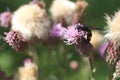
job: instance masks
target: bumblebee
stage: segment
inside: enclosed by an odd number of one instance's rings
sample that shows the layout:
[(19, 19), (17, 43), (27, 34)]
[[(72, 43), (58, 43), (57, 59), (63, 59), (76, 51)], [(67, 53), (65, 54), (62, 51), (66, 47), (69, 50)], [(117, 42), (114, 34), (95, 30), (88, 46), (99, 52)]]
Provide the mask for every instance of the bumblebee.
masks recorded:
[(92, 35), (92, 32), (90, 27), (86, 25), (78, 23), (76, 27), (77, 30), (79, 31), (83, 30), (81, 31), (86, 31), (87, 33), (87, 42), (89, 43), (91, 39)]

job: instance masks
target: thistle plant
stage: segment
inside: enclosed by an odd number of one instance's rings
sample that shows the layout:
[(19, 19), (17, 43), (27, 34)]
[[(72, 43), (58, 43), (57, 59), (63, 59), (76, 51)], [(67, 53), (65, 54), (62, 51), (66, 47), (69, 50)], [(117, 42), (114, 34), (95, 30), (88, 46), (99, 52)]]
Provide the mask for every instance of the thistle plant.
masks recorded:
[[(107, 26), (108, 26), (106, 31), (107, 33), (105, 35), (106, 42), (102, 47), (104, 48), (101, 48), (102, 55), (105, 55), (106, 59), (106, 61), (109, 65), (110, 70), (108, 78), (108, 80), (111, 80), (112, 78), (112, 75), (113, 71), (112, 73), (115, 63), (116, 65), (116, 70), (118, 65), (117, 62), (118, 62), (120, 58), (120, 53), (119, 55), (120, 50), (119, 47), (120, 49), (119, 40), (120, 42), (119, 35), (120, 35), (119, 28), (119, 23), (120, 11), (118, 11), (114, 14), (115, 15), (111, 17), (107, 15), (106, 15), (105, 19), (106, 17)], [(114, 80), (115, 80), (117, 79), (112, 79)], [(115, 77), (115, 74), (114, 75)]]
[(0, 26), (6, 27), (6, 28), (11, 25), (12, 14), (10, 10), (8, 10), (0, 14)]
[[(68, 45), (75, 45), (79, 53), (83, 55), (88, 56), (89, 59), (88, 60), (90, 64), (92, 77), (91, 76), (91, 80), (94, 80), (94, 75), (93, 68), (94, 70), (90, 54), (89, 53), (91, 50), (92, 52), (93, 47), (91, 43), (90, 42), (91, 38), (90, 40), (91, 34), (92, 36), (91, 30), (88, 28), (86, 28), (90, 30), (87, 31), (87, 30), (80, 29), (83, 27), (84, 29), (84, 25), (81, 24), (83, 19), (83, 17), (87, 8), (87, 4), (88, 5), (84, 0), (83, 2), (81, 1), (79, 2), (78, 0), (77, 5), (76, 10), (75, 10), (73, 18), (71, 25), (66, 28), (65, 28), (61, 25), (59, 24), (61, 23), (57, 24), (54, 28), (53, 26), (53, 30), (52, 28), (53, 32), (55, 32), (54, 34), (61, 39)], [(63, 28), (59, 28), (58, 32), (57, 30), (58, 26), (60, 26)], [(81, 7), (78, 7), (79, 4)], [(56, 32), (54, 31), (56, 28)], [(90, 31), (90, 35), (89, 32), (87, 32)], [(86, 35), (87, 37), (87, 38), (85, 37)], [(89, 34), (90, 36), (88, 36)]]
[[(91, 30), (91, 26), (86, 25), (84, 21), (86, 14), (88, 6), (88, 2), (84, 0), (76, 0), (75, 2), (71, 0), (53, 0), (51, 4), (49, 9), (47, 9), (47, 4), (42, 0), (41, 1), (37, 0), (33, 0), (21, 6), (19, 6), (16, 10), (12, 12), (13, 11), (8, 10), (2, 13), (0, 13), (0, 25), (4, 28), (8, 28), (9, 31), (5, 31), (4, 33), (4, 37), (2, 37), (3, 40), (17, 52), (26, 53), (26, 55), (31, 58), (25, 59), (24, 64), (22, 67), (18, 67), (18, 71), (16, 71), (15, 75), (11, 75), (9, 78), (3, 71), (0, 71), (0, 80), (38, 80), (39, 78), (42, 80), (50, 80), (48, 79), (56, 80), (60, 79), (57, 77), (60, 77), (61, 80), (65, 80), (65, 74), (66, 76), (68, 65), (72, 72), (80, 70), (81, 64), (83, 62), (79, 63), (78, 62), (77, 58), (75, 59), (71, 58), (71, 54), (70, 56), (68, 55), (71, 50), (69, 52), (66, 48), (66, 45), (68, 48), (73, 45), (75, 48), (75, 50), (82, 58), (85, 65), (87, 63), (90, 70), (88, 71), (91, 71), (90, 76), (90, 80), (95, 80), (95, 71), (96, 71), (93, 64), (93, 58), (95, 51), (96, 53), (99, 48), (100, 55), (104, 57), (109, 66), (109, 69), (108, 80), (117, 80), (120, 76), (120, 39), (119, 25), (120, 17), (120, 12), (119, 10), (111, 17), (107, 15), (105, 17), (107, 25), (106, 33), (104, 37), (105, 42), (103, 44), (103, 36), (99, 32), (95, 30)], [(37, 52), (38, 48), (41, 50), (38, 52), (42, 52), (43, 47), (45, 47), (45, 51), (48, 51), (47, 56), (45, 56), (45, 57), (47, 61), (43, 61), (42, 67), (40, 62), (41, 55), (40, 57)], [(51, 69), (51, 61), (55, 61), (55, 66), (52, 66), (52, 68), (59, 68), (61, 73), (53, 71), (49, 71), (49, 73), (45, 72), (44, 73), (44, 69), (49, 70)], [(115, 66), (115, 71), (113, 74), (113, 70)], [(48, 14), (47, 10), (49, 10), (50, 14)], [(54, 55), (55, 59), (52, 59)], [(87, 58), (87, 61), (83, 59)], [(57, 50), (57, 46), (58, 48), (60, 50)], [(45, 64), (47, 65), (45, 67), (44, 64)], [(60, 42), (63, 41), (63, 43)], [(41, 48), (39, 48), (40, 45)], [(43, 68), (44, 65), (45, 68)], [(61, 57), (63, 58), (58, 58)], [(67, 58), (70, 57), (69, 59)], [(86, 72), (85, 73), (87, 76)], [(51, 77), (52, 74), (52, 79)]]

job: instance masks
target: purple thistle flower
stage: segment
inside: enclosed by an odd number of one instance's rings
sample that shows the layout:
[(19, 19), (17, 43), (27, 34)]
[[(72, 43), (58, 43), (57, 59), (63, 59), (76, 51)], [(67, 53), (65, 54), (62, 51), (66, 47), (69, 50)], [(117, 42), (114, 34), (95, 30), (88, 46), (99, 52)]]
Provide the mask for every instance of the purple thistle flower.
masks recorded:
[(74, 45), (76, 45), (78, 50), (80, 54), (87, 53), (91, 50), (93, 49), (93, 48), (92, 44), (88, 42), (88, 41), (85, 37), (87, 36), (88, 32), (83, 30), (79, 30), (77, 29), (77, 25), (81, 23), (76, 24), (72, 26), (70, 26), (67, 28), (61, 27), (63, 26), (59, 23), (60, 24), (55, 25), (51, 31), (51, 35), (57, 37), (59, 37), (64, 40), (64, 42), (68, 45), (76, 44)]
[(52, 29), (50, 31), (50, 36), (55, 37), (61, 38), (61, 40), (63, 36), (65, 31), (66, 31), (66, 28), (61, 25), (63, 24), (59, 23), (55, 25), (54, 25)]
[(6, 11), (0, 14), (0, 25), (6, 28), (6, 27), (10, 26), (11, 22), (12, 14), (10, 11)]
[(120, 46), (117, 46), (117, 43), (116, 43), (112, 41), (110, 41), (108, 47), (106, 49), (106, 60), (109, 64), (113, 64), (117, 62), (120, 58), (120, 52), (119, 54), (120, 50)]
[(108, 42), (104, 42), (104, 44), (103, 42), (99, 49), (100, 56), (104, 57), (106, 50), (109, 44)]
[(5, 33), (6, 37), (4, 38), (7, 43), (11, 46), (12, 46), (12, 49), (13, 47), (16, 51), (20, 51), (25, 49), (27, 45), (26, 39), (25, 41), (24, 39), (19, 32), (11, 31), (7, 33)]
[(82, 31), (78, 31), (76, 28), (77, 25), (73, 25), (75, 26), (69, 26), (67, 30), (65, 30), (63, 38), (65, 41), (64, 42), (68, 45), (76, 44), (79, 38), (85, 36), (86, 34), (86, 32), (81, 30)]
[(28, 58), (24, 60), (24, 65), (26, 65), (33, 62), (32, 59)]

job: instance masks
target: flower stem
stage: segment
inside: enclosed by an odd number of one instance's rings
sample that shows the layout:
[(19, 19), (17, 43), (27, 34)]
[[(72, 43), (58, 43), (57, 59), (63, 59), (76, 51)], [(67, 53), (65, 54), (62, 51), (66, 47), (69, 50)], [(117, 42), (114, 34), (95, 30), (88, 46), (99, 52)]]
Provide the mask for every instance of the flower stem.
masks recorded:
[(38, 56), (36, 50), (32, 48), (31, 47), (28, 51), (28, 55), (32, 57), (34, 62), (37, 64), (38, 64)]
[(113, 78), (113, 74), (112, 69), (113, 71), (113, 66), (111, 65), (109, 65), (109, 69), (108, 76), (107, 80), (116, 80), (116, 78), (112, 79)]
[(48, 48), (47, 59), (47, 66), (49, 66), (48, 69), (50, 69), (50, 64), (51, 56), (53, 51), (51, 50), (54, 50), (50, 47)]
[(91, 71), (91, 80), (95, 80), (95, 75), (94, 77), (95, 69), (93, 66), (93, 63), (91, 57), (88, 57), (88, 59)]
[(38, 66), (39, 70), (38, 69), (38, 73), (41, 77), (43, 80), (44, 77), (42, 69), (40, 63), (37, 52), (35, 48), (29, 48), (28, 51), (28, 55), (32, 57), (34, 63), (35, 62)]

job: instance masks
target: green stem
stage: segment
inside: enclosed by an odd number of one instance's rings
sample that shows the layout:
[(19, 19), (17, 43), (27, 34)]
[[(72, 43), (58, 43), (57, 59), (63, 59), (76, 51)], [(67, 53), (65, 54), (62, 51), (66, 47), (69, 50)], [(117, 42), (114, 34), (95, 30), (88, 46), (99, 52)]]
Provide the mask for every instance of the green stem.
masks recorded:
[(38, 63), (38, 55), (35, 49), (34, 48), (30, 48), (28, 51), (28, 55), (32, 57), (34, 63), (35, 62), (37, 65)]
[(44, 77), (42, 69), (38, 56), (36, 49), (32, 47), (31, 49), (31, 46), (28, 50), (28, 55), (32, 57), (34, 63), (35, 62), (37, 66), (38, 64), (38, 73), (39, 75), (37, 76), (41, 76), (42, 79), (44, 79)]
[(48, 69), (49, 71), (50, 67), (50, 63), (51, 57), (53, 50), (52, 52), (53, 49), (49, 47), (48, 49), (47, 60), (47, 66), (49, 66)]
[[(112, 80), (112, 79), (113, 77), (113, 71), (112, 73), (113, 69), (113, 66), (111, 65), (109, 65), (109, 69), (108, 76), (107, 80)], [(114, 80), (116, 80), (116, 78), (113, 79)]]
[(88, 57), (89, 64), (91, 71), (91, 80), (95, 80), (95, 74), (94, 76), (95, 71), (95, 67), (94, 69), (93, 64), (91, 57)]

